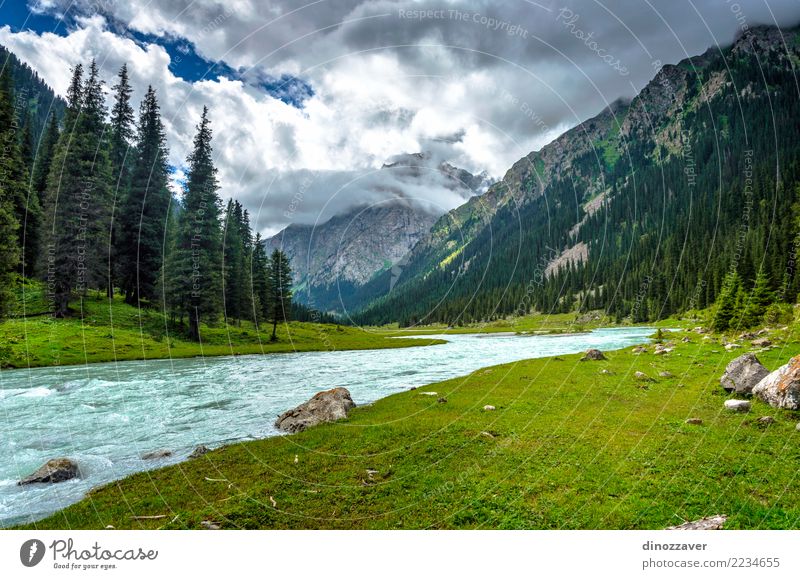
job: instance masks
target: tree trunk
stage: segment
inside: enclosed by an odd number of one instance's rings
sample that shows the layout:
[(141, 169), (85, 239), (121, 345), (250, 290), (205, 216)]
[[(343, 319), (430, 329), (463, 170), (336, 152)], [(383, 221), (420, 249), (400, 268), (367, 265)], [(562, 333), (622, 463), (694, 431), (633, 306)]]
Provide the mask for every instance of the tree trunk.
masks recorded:
[(189, 335), (191, 340), (196, 342), (200, 342), (199, 323), (199, 318), (198, 313), (196, 308), (191, 308), (189, 315)]
[(278, 318), (276, 314), (273, 318), (273, 330), (271, 338), (271, 341), (277, 341), (276, 329), (277, 329)]

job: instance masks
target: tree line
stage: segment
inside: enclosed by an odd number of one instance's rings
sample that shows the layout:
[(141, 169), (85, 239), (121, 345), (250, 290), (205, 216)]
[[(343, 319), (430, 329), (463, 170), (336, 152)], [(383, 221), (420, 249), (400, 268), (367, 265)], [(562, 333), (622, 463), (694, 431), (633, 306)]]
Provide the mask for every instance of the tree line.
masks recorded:
[(207, 106), (203, 109), (186, 163), (187, 173), (180, 199), (170, 189), (169, 153), (157, 93), (151, 85), (135, 114), (127, 67), (123, 65), (112, 88), (113, 107), (107, 111), (103, 81), (93, 60), (86, 71), (80, 63), (73, 68), (62, 118), (53, 110), (34, 148), (30, 122), (20, 131), (11, 66), (5, 66), (0, 81), (0, 298), (0, 316), (7, 314), (13, 300), (13, 287), (25, 278), (40, 278), (55, 317), (62, 318), (81, 312), (80, 303), (95, 289), (113, 299), (117, 292), (131, 306), (163, 309), (173, 323), (185, 329), (190, 338), (199, 342), (201, 324), (224, 320), (238, 325), (244, 320), (272, 325), (272, 340), (277, 339), (277, 325), (290, 318), (292, 310), (292, 277), (289, 259), (279, 249), (268, 254), (259, 234), (253, 234), (248, 211), (233, 198), (223, 207), (213, 156), (211, 122)]

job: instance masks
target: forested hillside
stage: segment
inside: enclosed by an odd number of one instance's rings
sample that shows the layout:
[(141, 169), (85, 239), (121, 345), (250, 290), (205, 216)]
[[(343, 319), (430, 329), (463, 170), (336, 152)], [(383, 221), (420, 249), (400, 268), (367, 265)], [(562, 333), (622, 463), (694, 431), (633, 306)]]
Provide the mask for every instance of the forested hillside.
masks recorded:
[[(795, 260), (800, 222), (798, 175), (800, 156), (800, 93), (796, 77), (800, 56), (798, 29), (756, 28), (738, 38), (732, 46), (663, 67), (642, 92), (629, 103), (618, 102), (515, 164), (489, 192), (441, 218), (428, 237), (416, 246), (395, 287), (356, 316), (362, 323), (379, 324), (398, 320), (404, 325), (433, 322), (466, 323), (525, 313), (604, 309), (619, 319), (652, 320), (714, 304), (721, 295), (736, 304), (723, 326), (738, 324), (760, 275), (759, 304), (750, 317), (760, 319), (772, 303), (795, 302), (799, 288)], [(361, 295), (365, 301), (383, 295), (391, 285), (385, 274)]]

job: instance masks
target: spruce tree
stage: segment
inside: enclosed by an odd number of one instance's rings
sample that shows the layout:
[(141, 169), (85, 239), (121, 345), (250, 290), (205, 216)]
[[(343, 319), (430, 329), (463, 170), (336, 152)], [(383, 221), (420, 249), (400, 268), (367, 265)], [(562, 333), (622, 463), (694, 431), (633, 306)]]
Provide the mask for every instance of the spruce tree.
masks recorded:
[(769, 287), (769, 279), (762, 269), (758, 273), (754, 282), (754, 286), (747, 299), (742, 316), (742, 323), (743, 327), (752, 327), (761, 323), (768, 308), (775, 299)]
[(54, 112), (50, 116), (45, 134), (42, 138), (35, 159), (32, 180), (32, 189), (37, 195), (42, 206), (44, 205), (44, 195), (47, 185), (47, 179), (50, 169), (60, 133), (57, 119)]
[(271, 256), (269, 273), (270, 277), (268, 306), (273, 329), (271, 340), (276, 342), (277, 338), (276, 332), (278, 323), (290, 320), (292, 293), (292, 281), (291, 270), (288, 259), (282, 251), (275, 249)]
[(15, 102), (14, 88), (9, 66), (5, 68), (0, 79), (0, 153), (0, 185), (3, 189), (3, 202), (9, 204), (12, 219), (16, 222), (15, 234), (10, 237), (17, 243), (18, 250), (16, 254), (22, 260), (16, 263), (22, 266), (22, 274), (29, 274), (36, 257), (34, 242), (37, 235), (40, 216), (40, 207), (35, 197), (31, 199), (29, 185), (29, 169), (23, 155), (21, 128), (22, 124)]
[(212, 135), (208, 114), (208, 110), (205, 106), (193, 143), (193, 150), (187, 160), (188, 172), (181, 212), (178, 221), (174, 249), (170, 255), (167, 275), (170, 279), (168, 302), (181, 308), (189, 317), (189, 335), (192, 340), (200, 341), (200, 321), (214, 321), (221, 311), (222, 275), (222, 236), (220, 220), (221, 201), (218, 195), (217, 171), (213, 164), (211, 143)]
[(735, 322), (738, 313), (737, 308), (737, 297), (740, 295), (741, 283), (738, 275), (735, 271), (727, 275), (724, 281), (722, 289), (718, 297), (714, 315), (711, 326), (714, 331), (723, 332), (729, 329)]
[(253, 319), (257, 326), (260, 321), (269, 319), (269, 306), (270, 260), (260, 234), (261, 233), (257, 233), (254, 242), (251, 257), (251, 288)]
[(245, 269), (244, 264), (244, 254), (245, 250), (240, 228), (241, 206), (231, 198), (227, 205), (225, 214), (224, 237), (224, 269), (223, 286), (226, 320), (239, 322), (242, 317), (242, 294), (248, 290), (244, 282)]
[(168, 154), (164, 129), (160, 114), (160, 109), (154, 89), (150, 86), (140, 107), (138, 130), (129, 185), (122, 193), (118, 212), (115, 238), (118, 282), (127, 304), (138, 305), (142, 299), (151, 301), (156, 298), (158, 278), (164, 259), (164, 237), (171, 199), (169, 188)]

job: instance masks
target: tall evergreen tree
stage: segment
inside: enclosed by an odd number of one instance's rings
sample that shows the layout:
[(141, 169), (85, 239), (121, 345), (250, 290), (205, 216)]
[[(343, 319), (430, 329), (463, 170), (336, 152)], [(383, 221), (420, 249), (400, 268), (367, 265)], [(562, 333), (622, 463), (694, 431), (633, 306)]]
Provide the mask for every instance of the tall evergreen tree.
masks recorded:
[(218, 193), (217, 170), (213, 164), (211, 143), (212, 135), (208, 114), (208, 110), (205, 106), (193, 143), (193, 150), (186, 161), (189, 167), (182, 206), (182, 211), (178, 219), (175, 244), (169, 260), (167, 275), (170, 279), (168, 302), (183, 308), (189, 319), (189, 333), (191, 340), (200, 341), (200, 321), (212, 321), (219, 315), (222, 305), (220, 297), (222, 288), (222, 234), (220, 221), (221, 203)]
[(753, 288), (746, 300), (742, 317), (742, 323), (743, 327), (752, 327), (761, 323), (768, 308), (774, 300), (774, 296), (769, 286), (769, 279), (762, 269), (760, 270), (755, 279)]
[(712, 323), (713, 330), (720, 332), (728, 330), (736, 321), (737, 316), (740, 312), (737, 309), (737, 297), (739, 297), (741, 289), (741, 283), (738, 275), (735, 271), (728, 274), (724, 281), (722, 289), (717, 302)]
[(257, 233), (254, 240), (251, 256), (250, 278), (251, 284), (252, 308), (254, 321), (257, 325), (260, 321), (269, 319), (269, 307), (270, 259), (267, 253), (262, 239), (260, 233)]
[(171, 198), (169, 189), (168, 154), (164, 129), (160, 114), (160, 109), (154, 89), (150, 86), (140, 107), (137, 139), (129, 186), (121, 195), (115, 236), (118, 280), (126, 302), (137, 306), (142, 299), (151, 301), (156, 298), (158, 276), (164, 260), (165, 231)]
[(4, 202), (10, 205), (13, 220), (17, 223), (16, 233), (11, 237), (16, 241), (18, 248), (17, 255), (21, 258), (22, 272), (26, 274), (30, 272), (36, 255), (29, 241), (35, 239), (39, 222), (40, 208), (35, 198), (31, 200), (29, 185), (29, 169), (24, 160), (21, 144), (22, 140), (21, 130), (22, 126), (21, 112), (15, 104), (14, 89), (9, 67), (6, 67), (0, 77), (0, 152), (0, 184), (2, 182)]
[(269, 287), (270, 291), (268, 305), (273, 329), (271, 340), (277, 341), (277, 323), (290, 320), (292, 293), (292, 279), (291, 270), (288, 258), (282, 251), (275, 249), (272, 254), (269, 272), (270, 276)]
[(111, 199), (110, 194), (110, 165), (107, 153), (104, 95), (96, 63), (92, 62), (88, 77), (82, 82), (83, 70), (79, 64), (74, 70), (68, 93), (68, 108), (65, 115), (65, 128), (56, 147), (47, 185), (45, 219), (46, 246), (42, 254), (43, 259), (42, 272), (54, 302), (54, 313), (58, 318), (67, 315), (73, 294), (85, 295), (89, 287), (107, 290), (110, 280), (108, 265)]
[(37, 195), (42, 206), (44, 205), (44, 195), (47, 185), (47, 180), (60, 133), (59, 129), (58, 120), (53, 112), (50, 116), (45, 134), (42, 138), (35, 158), (32, 180), (32, 189)]

